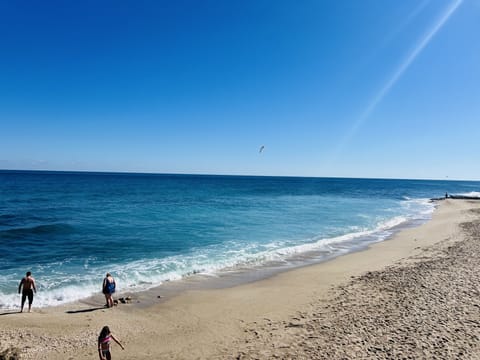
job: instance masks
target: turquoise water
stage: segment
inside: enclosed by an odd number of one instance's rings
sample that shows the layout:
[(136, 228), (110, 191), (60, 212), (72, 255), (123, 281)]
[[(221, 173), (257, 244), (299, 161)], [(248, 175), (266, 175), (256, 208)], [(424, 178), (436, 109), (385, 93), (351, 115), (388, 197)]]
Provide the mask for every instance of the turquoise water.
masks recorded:
[(0, 171), (0, 308), (16, 309), (19, 302), (16, 292), (19, 280), (29, 269), (37, 280), (39, 291), (35, 299), (35, 306), (48, 306), (74, 301), (99, 293), (103, 276), (108, 270), (116, 277), (120, 290), (141, 291), (197, 273), (214, 276), (236, 268), (252, 268), (272, 262), (288, 264), (293, 257), (312, 252), (333, 256), (370, 242), (381, 241), (388, 237), (396, 226), (429, 219), (434, 205), (427, 199), (442, 196), (446, 193), (475, 194), (480, 188), (480, 182), (314, 178), (125, 174)]

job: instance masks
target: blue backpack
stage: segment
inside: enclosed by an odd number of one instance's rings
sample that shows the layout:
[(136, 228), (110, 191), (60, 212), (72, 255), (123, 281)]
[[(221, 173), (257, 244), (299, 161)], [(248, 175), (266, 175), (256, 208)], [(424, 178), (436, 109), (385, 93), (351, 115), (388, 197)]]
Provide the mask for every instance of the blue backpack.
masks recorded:
[(109, 282), (107, 279), (106, 283), (107, 281), (106, 288), (107, 292), (111, 294), (115, 292), (115, 281)]

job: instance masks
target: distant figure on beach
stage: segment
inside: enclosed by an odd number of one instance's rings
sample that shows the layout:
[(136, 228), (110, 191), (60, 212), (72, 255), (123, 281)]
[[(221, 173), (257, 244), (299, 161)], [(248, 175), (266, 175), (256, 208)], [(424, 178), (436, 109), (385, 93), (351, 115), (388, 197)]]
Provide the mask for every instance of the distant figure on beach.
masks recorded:
[(445, 195), (445, 199), (449, 198), (448, 197), (448, 192), (446, 192)]
[(102, 291), (105, 296), (106, 302), (106, 306), (110, 308), (114, 306), (112, 295), (115, 292), (116, 284), (114, 279), (110, 273), (107, 273), (106, 276), (103, 281)]
[[(18, 294), (22, 293), (21, 304), (21, 308), (20, 312), (23, 312), (23, 310), (26, 298), (28, 297), (29, 305), (28, 312), (32, 311), (31, 310), (31, 306), (33, 301), (34, 291), (35, 293), (37, 292), (34, 278), (31, 276), (31, 272), (29, 271), (28, 271), (25, 276), (20, 282), (18, 289)], [(22, 289), (23, 286), (23, 291)]]
[(98, 338), (98, 346), (99, 356), (100, 360), (111, 360), (110, 345), (112, 338), (124, 351), (124, 348), (122, 344), (112, 335), (108, 326), (104, 326), (102, 329)]

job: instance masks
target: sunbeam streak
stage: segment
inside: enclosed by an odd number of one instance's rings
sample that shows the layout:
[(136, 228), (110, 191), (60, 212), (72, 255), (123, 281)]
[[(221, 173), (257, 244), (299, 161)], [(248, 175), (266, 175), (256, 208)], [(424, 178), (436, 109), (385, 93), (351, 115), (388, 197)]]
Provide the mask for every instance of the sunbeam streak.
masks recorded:
[(405, 59), (395, 71), (385, 84), (370, 102), (368, 105), (351, 127), (346, 135), (341, 142), (340, 142), (334, 155), (335, 158), (348, 143), (362, 125), (368, 118), (390, 90), (397, 82), (422, 51), (453, 14), (464, 0), (456, 0), (449, 5), (440, 17), (424, 35)]

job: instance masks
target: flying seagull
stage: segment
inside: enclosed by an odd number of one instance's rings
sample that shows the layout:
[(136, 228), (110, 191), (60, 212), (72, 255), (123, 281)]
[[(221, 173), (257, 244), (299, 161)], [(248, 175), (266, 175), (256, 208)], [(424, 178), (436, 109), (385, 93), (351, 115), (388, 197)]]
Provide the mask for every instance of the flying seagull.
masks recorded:
[(266, 146), (262, 145), (259, 150), (259, 153), (262, 153), (265, 147)]

